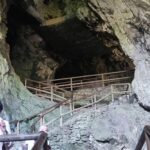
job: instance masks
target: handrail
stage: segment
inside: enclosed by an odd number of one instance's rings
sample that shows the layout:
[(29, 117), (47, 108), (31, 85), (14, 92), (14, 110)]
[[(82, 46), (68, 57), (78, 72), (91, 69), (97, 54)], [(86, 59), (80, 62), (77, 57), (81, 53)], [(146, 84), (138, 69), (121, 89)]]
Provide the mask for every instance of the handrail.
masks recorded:
[[(111, 100), (114, 101), (114, 97), (116, 93), (118, 95), (123, 94), (128, 94), (126, 93), (130, 94), (132, 93), (131, 88), (129, 83), (126, 83), (122, 84), (117, 84), (111, 85), (112, 89), (111, 87), (111, 92), (97, 100), (96, 96), (97, 97), (99, 96), (95, 95), (94, 95), (90, 97), (89, 98), (90, 101), (91, 99), (92, 103), (88, 104), (85, 105), (80, 107), (81, 108), (70, 108), (70, 110), (68, 112), (62, 113), (62, 106), (68, 104), (72, 104), (77, 101), (79, 100), (72, 100), (74, 101), (69, 100), (63, 101), (58, 104), (55, 105), (42, 111), (39, 113), (33, 116), (30, 116), (30, 119), (29, 117), (24, 119), (25, 120), (20, 120), (20, 122), (22, 121), (29, 120), (34, 119), (32, 118), (38, 117), (38, 120), (44, 119), (45, 115), (46, 115), (51, 112), (52, 112), (58, 108), (60, 109), (60, 115), (56, 118), (55, 118), (49, 122), (48, 122), (44, 125), (49, 125), (55, 123), (59, 118), (60, 120), (60, 126), (62, 126), (63, 122), (63, 116), (64, 116), (68, 114), (70, 114), (70, 115), (74, 112), (82, 109), (85, 108), (92, 106), (94, 106), (94, 109), (96, 109), (96, 104), (97, 104), (101, 101), (105, 100), (107, 97), (111, 96)], [(113, 90), (113, 86), (118, 86), (122, 85), (125, 89), (127, 85), (128, 86), (129, 86), (127, 90), (127, 91), (122, 90), (124, 91), (118, 92)], [(44, 123), (43, 121), (42, 125)]]
[[(70, 104), (71, 113), (72, 113), (77, 109), (74, 109), (73, 103), (79, 101), (83, 99), (83, 97), (79, 99), (72, 99), (72, 97), (71, 97), (68, 99), (67, 99), (63, 97), (59, 96), (53, 92), (53, 87), (59, 88), (62, 89), (61, 87), (65, 86), (67, 85), (53, 85), (47, 82), (48, 83), (38, 81), (30, 80), (27, 79), (26, 82), (27, 83), (27, 81), (32, 81), (38, 84), (42, 84), (42, 86), (39, 86), (41, 89), (36, 88), (32, 87), (29, 87), (28, 84), (26, 84), (26, 87), (29, 89), (35, 90), (39, 92), (47, 93), (47, 94), (52, 95), (53, 100), (55, 96), (58, 98), (62, 99), (62, 101), (59, 101), (59, 103), (46, 109), (38, 113), (28, 117), (27, 118), (16, 121), (17, 122), (22, 122), (27, 120), (31, 120), (37, 117), (38, 117), (38, 120), (42, 119), (43, 121), (45, 115), (53, 111), (58, 108), (60, 108), (60, 115), (57, 119), (53, 119), (55, 120), (59, 119), (61, 116), (61, 120), (63, 115), (62, 113), (61, 106), (64, 105)], [(119, 92), (113, 91), (112, 86), (123, 85), (127, 84), (128, 83), (120, 84), (122, 83), (112, 84), (110, 83), (115, 83), (119, 81), (119, 82), (123, 80), (124, 82), (128, 79), (130, 79), (132, 78), (128, 76), (126, 77), (122, 77), (116, 78), (116, 75), (115, 78), (104, 78), (104, 75), (109, 75), (118, 74), (122, 76), (124, 75), (118, 73), (125, 73), (130, 71), (120, 71), (118, 72), (99, 74), (97, 75), (101, 75), (103, 76), (101, 80), (97, 80), (97, 78), (96, 77), (96, 81), (91, 81), (85, 82), (85, 81), (81, 83), (74, 83), (71, 81), (69, 82), (71, 83), (66, 86), (70, 85), (73, 90), (73, 87), (77, 87), (82, 85), (83, 86), (87, 85), (88, 86), (93, 86), (93, 84), (95, 84), (100, 83), (105, 84), (103, 83), (111, 85), (111, 89), (112, 101), (114, 100), (114, 95), (117, 94), (125, 94), (129, 92), (126, 91)], [(91, 95), (91, 98), (88, 94), (86, 98), (85, 96), (84, 99), (84, 100), (87, 99), (87, 98), (92, 100), (92, 104), (87, 104), (90, 105), (90, 106), (95, 104), (97, 104), (93, 102), (92, 97), (97, 95), (97, 93), (95, 93)], [(43, 89), (42, 88), (48, 88), (48, 85), (51, 89), (51, 91), (47, 91)], [(85, 76), (87, 77), (91, 77), (94, 75), (88, 75), (90, 76)], [(83, 108), (88, 106), (83, 106), (78, 109)], [(73, 78), (64, 78), (66, 79), (70, 79), (72, 80)], [(80, 78), (78, 77), (73, 77), (76, 79)], [(66, 92), (69, 92), (65, 90), (63, 90)], [(82, 77), (86, 77), (84, 76), (79, 76)], [(130, 89), (129, 93), (131, 90), (131, 87)], [(44, 84), (44, 87), (41, 87), (43, 86)], [(60, 79), (55, 79), (58, 80)], [(95, 97), (94, 99), (96, 100)], [(42, 93), (38, 93), (40, 94)]]
[(69, 82), (71, 78), (72, 80), (75, 79), (82, 78), (95, 77), (99, 77), (105, 75), (121, 74), (124, 73), (130, 73), (131, 71), (131, 73), (135, 70), (126, 70), (124, 71), (120, 71), (105, 73), (99, 74), (89, 75), (81, 76), (66, 78), (55, 79), (44, 81), (37, 81), (29, 79), (26, 79), (25, 82), (27, 81), (31, 81), (37, 83), (46, 84), (46, 85), (51, 83), (55, 81), (68, 80), (69, 78)]
[[(52, 95), (52, 93), (47, 91), (35, 88), (27, 86), (28, 89), (34, 90), (39, 92), (43, 92), (43, 93)], [(61, 100), (66, 100), (66, 98), (60, 96), (54, 93), (53, 92), (53, 96), (55, 96), (55, 100), (57, 98), (63, 99)], [(47, 97), (48, 97), (48, 96), (47, 95)], [(51, 98), (51, 97), (50, 96), (50, 98)]]
[(62, 104), (70, 100), (68, 99), (64, 101), (62, 101), (58, 103), (43, 110), (38, 113), (35, 114), (27, 117), (23, 119), (15, 120), (10, 122), (10, 124), (16, 123), (21, 122), (19, 123), (31, 120), (35, 118), (40, 117), (44, 114), (46, 114), (52, 111), (57, 108)]
[[(30, 116), (23, 119), (11, 121), (10, 123), (15, 123), (19, 122), (28, 121), (33, 119), (37, 117), (39, 117), (43, 115), (45, 115), (50, 112), (59, 107), (60, 105), (65, 104), (67, 104), (65, 103), (70, 101), (70, 99), (66, 99), (65, 101), (62, 101), (57, 104), (54, 105), (50, 107), (45, 109), (40, 112)], [(89, 95), (88, 96), (89, 98)]]
[[(74, 109), (63, 114), (59, 114), (61, 115), (59, 116), (53, 120), (45, 124), (45, 125), (49, 125), (56, 121), (57, 120), (61, 118), (62, 121), (62, 117), (68, 114), (72, 114), (74, 112), (87, 107), (93, 106), (106, 98), (110, 96), (111, 96), (112, 101), (114, 101), (114, 97), (113, 94), (127, 94), (127, 93), (131, 94), (132, 92), (130, 87), (129, 90), (129, 91), (115, 92), (112, 93), (112, 91), (103, 97), (95, 101), (90, 104), (88, 104), (79, 108)], [(125, 85), (129, 85), (131, 84), (125, 83)], [(122, 85), (120, 84), (115, 84), (118, 85)], [(60, 123), (61, 125), (63, 124), (61, 123)]]
[(10, 142), (20, 141), (33, 140), (37, 140), (34, 145), (32, 149), (33, 150), (40, 150), (44, 148), (45, 147), (47, 147), (47, 138), (48, 134), (42, 131), (43, 132), (41, 132), (37, 134), (18, 134), (20, 135), (11, 134), (0, 136), (0, 142), (8, 142), (12, 141)]
[[(64, 104), (69, 104), (67, 103), (68, 101), (70, 105), (70, 99), (67, 100), (63, 101), (60, 103), (59, 102), (60, 105), (58, 107)], [(54, 110), (47, 110), (49, 111), (45, 111), (45, 113), (40, 113), (39, 116), (42, 116), (47, 114), (52, 111)], [(95, 95), (94, 94), (90, 94), (92, 95), (89, 95), (85, 97), (84, 98), (85, 99), (87, 98), (91, 99), (89, 98), (93, 98), (91, 97)], [(82, 99), (84, 99), (82, 98), (78, 99), (73, 99), (73, 102), (80, 101)], [(102, 89), (101, 91), (105, 90), (106, 89)], [(53, 107), (55, 108), (55, 107), (57, 104)], [(100, 92), (100, 91), (99, 90), (99, 92)]]
[[(111, 79), (100, 80), (88, 82), (84, 82), (83, 85), (82, 83), (72, 83), (72, 87), (73, 86), (75, 85), (76, 88), (77, 85), (81, 85), (81, 84), (84, 86), (84, 84), (90, 84), (97, 83), (101, 83), (105, 82), (106, 83), (107, 82), (119, 80), (129, 79), (132, 78), (128, 76), (128, 77), (117, 78)], [(65, 84), (63, 85), (57, 85), (60, 87), (70, 86), (71, 84)]]
[[(126, 76), (128, 75), (132, 72), (134, 71), (132, 70), (126, 70), (124, 71), (111, 72), (107, 73), (99, 74), (83, 76), (74, 77), (70, 78), (55, 79), (56, 82), (57, 80), (62, 81), (59, 83), (55, 83), (55, 85), (51, 83), (47, 82), (35, 81), (30, 79), (26, 79), (25, 84), (26, 87), (30, 90), (34, 90), (36, 95), (40, 97), (46, 98), (52, 100), (50, 101), (55, 101), (57, 102), (63, 100), (63, 98), (61, 97), (72, 98), (73, 95), (72, 91), (78, 88), (89, 88), (93, 87), (94, 84), (98, 84), (94, 86), (100, 86), (104, 87), (106, 85), (119, 82), (126, 82), (127, 79), (128, 81), (133, 78), (130, 76)], [(51, 92), (48, 94), (52, 95), (50, 97), (47, 95), (46, 95), (39, 93), (38, 89), (43, 90), (42, 92), (45, 93), (47, 93), (43, 91)], [(32, 87), (30, 86), (34, 86), (35, 89), (31, 89)], [(65, 81), (66, 82), (62, 82), (63, 79), (65, 79)], [(57, 100), (56, 98), (60, 97)], [(127, 73), (127, 75), (125, 74), (123, 73)], [(66, 81), (68, 79), (70, 80)], [(55, 81), (54, 80), (50, 80), (53, 81)], [(100, 84), (102, 85), (97, 85)], [(70, 92), (72, 93), (67, 93)], [(110, 75), (112, 76), (109, 76)], [(123, 76), (125, 77), (122, 77)], [(54, 98), (55, 97), (55, 100)]]
[[(30, 116), (23, 119), (12, 121), (10, 123), (22, 122), (25, 121), (34, 119), (34, 118), (43, 116), (56, 109), (60, 106), (64, 104), (66, 104), (66, 102), (70, 102), (70, 99), (67, 99), (67, 100), (59, 102), (59, 103), (52, 106), (43, 110), (40, 112)], [(130, 83), (123, 83), (122, 85), (125, 84), (123, 85), (128, 84), (131, 86)], [(115, 92), (111, 93), (114, 94), (115, 94)], [(129, 92), (131, 92), (130, 90)]]
[(16, 134), (11, 134), (0, 136), (0, 142), (8, 142), (13, 141), (11, 142), (15, 141), (19, 141), (32, 140), (37, 140), (41, 133), (37, 133), (35, 134), (18, 134), (20, 135)]
[(68, 114), (70, 114), (76, 111), (80, 110), (84, 108), (86, 108), (98, 103), (104, 99), (110, 96), (112, 94), (110, 93), (108, 94), (95, 102), (94, 102), (90, 104), (88, 104), (79, 108), (77, 108), (71, 111), (69, 111), (63, 114), (52, 121), (48, 122), (45, 124), (46, 126), (54, 122), (54, 121), (59, 119), (59, 118)]
[[(40, 85), (40, 88), (45, 89), (49, 87), (49, 88), (53, 87), (54, 89), (59, 90), (64, 92), (68, 92), (67, 91), (61, 88), (56, 85), (47, 83), (40, 81), (38, 81), (30, 79), (26, 79), (25, 82), (25, 87), (28, 87), (28, 83), (27, 85), (28, 81), (30, 84), (30, 82), (34, 84), (34, 83)], [(41, 86), (42, 85), (44, 86)], [(36, 86), (36, 88), (37, 88), (37, 87)]]
[(33, 150), (42, 150), (42, 149), (46, 150), (47, 148), (46, 149), (47, 145), (47, 133), (43, 132), (41, 132), (41, 133), (34, 145), (32, 149)]
[[(125, 71), (118, 71), (106, 73), (97, 74), (91, 75), (87, 75), (74, 77), (64, 78), (54, 79), (50, 80), (49, 81), (54, 82), (52, 81), (57, 81), (69, 79), (73, 79), (82, 78), (95, 76), (108, 75), (113, 74), (117, 74), (121, 73), (130, 72), (131, 71), (131, 72), (135, 70), (123, 70)], [(48, 80), (46, 81), (43, 82), (48, 82)], [(49, 82), (49, 83), (50, 83), (51, 82)]]

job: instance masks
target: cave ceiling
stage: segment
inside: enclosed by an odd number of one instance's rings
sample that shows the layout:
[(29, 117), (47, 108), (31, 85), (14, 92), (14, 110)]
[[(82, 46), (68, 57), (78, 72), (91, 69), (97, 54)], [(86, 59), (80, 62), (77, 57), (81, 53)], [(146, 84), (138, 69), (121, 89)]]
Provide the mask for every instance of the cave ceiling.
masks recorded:
[(66, 58), (68, 59), (72, 59), (79, 60), (85, 57), (91, 57), (99, 55), (100, 56), (104, 55), (110, 52), (110, 50), (103, 45), (93, 32), (91, 32), (87, 27), (86, 29), (85, 25), (76, 18), (71, 18), (73, 19), (69, 19), (64, 23), (60, 25), (48, 27), (40, 27), (38, 31), (39, 31), (39, 34), (43, 37), (47, 44), (50, 48), (49, 50), (53, 50), (56, 53), (60, 54)]
[[(12, 64), (17, 64), (22, 61), (22, 66), (25, 61), (19, 60), (23, 57), (14, 58), (18, 52), (20, 56), (21, 53), (17, 51), (24, 51), (22, 54), (25, 55), (27, 48), (29, 53), (29, 51), (35, 51), (40, 54), (42, 48), (46, 56), (53, 59), (60, 65), (54, 68), (53, 64), (46, 67), (52, 66), (52, 71), (57, 72), (58, 77), (72, 76), (89, 74), (100, 73), (104, 72), (111, 71), (121, 70), (128, 66), (127, 64), (129, 60), (126, 57), (119, 44), (118, 39), (114, 36), (113, 32), (107, 32), (101, 28), (101, 24), (105, 24), (99, 17), (93, 16), (86, 22), (86, 19), (82, 20), (81, 18), (74, 15), (67, 17), (63, 23), (51, 26), (43, 26), (40, 22), (42, 17), (39, 14), (42, 13), (44, 14), (46, 12), (46, 17), (43, 17), (45, 19), (49, 17), (48, 19), (59, 17), (60, 14), (63, 15), (58, 13), (58, 8), (52, 13), (53, 15), (47, 14), (48, 10), (41, 12), (42, 8), (47, 9), (47, 4), (43, 6), (40, 2), (38, 7), (37, 5), (37, 9), (34, 9), (35, 6), (30, 4), (25, 7), (20, 7), (21, 3), (17, 4), (18, 3), (12, 4), (8, 12), (8, 33), (7, 40), (11, 48), (11, 52)], [(38, 37), (39, 35), (42, 39), (42, 47), (34, 48), (35, 41), (29, 41), (32, 39), (30, 37), (34, 35)], [(19, 47), (25, 43), (30, 43), (30, 46), (25, 48)], [(37, 64), (39, 60), (37, 60), (43, 56), (38, 56), (36, 63)], [(36, 59), (34, 55), (33, 57), (34, 58), (30, 57), (31, 60)], [(24, 56), (23, 59), (27, 60), (26, 56)], [(36, 64), (33, 61), (29, 63)], [(59, 14), (55, 15), (55, 11)], [(30, 65), (31, 69), (33, 65)], [(49, 62), (54, 62), (53, 60)], [(121, 63), (124, 61), (126, 63)], [(21, 68), (18, 68), (19, 71)], [(28, 66), (27, 64), (24, 66)]]

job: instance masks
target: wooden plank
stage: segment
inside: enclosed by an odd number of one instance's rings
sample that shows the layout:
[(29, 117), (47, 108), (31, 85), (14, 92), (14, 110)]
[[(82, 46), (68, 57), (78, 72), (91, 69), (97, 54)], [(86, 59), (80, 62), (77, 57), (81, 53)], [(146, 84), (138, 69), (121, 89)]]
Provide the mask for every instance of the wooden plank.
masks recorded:
[(60, 17), (59, 17), (51, 19), (45, 21), (41, 26), (50, 26), (60, 24), (66, 21), (66, 17), (64, 16)]
[(33, 150), (42, 150), (44, 148), (44, 144), (48, 143), (46, 142), (47, 138), (47, 133), (43, 132), (41, 132), (40, 135), (37, 140), (32, 149)]
[[(78, 82), (82, 80), (82, 82), (83, 80), (85, 84), (86, 82), (84, 81), (87, 81), (91, 79), (91, 80), (97, 80), (97, 78), (102, 78), (100, 77), (105, 75), (105, 77), (108, 75), (110, 75), (110, 79), (115, 77), (113, 77), (114, 73), (117, 77), (117, 74), (119, 77), (122, 73), (123, 76), (123, 73), (127, 73), (126, 74), (134, 71), (132, 70), (126, 70), (124, 71), (112, 72), (108, 73), (98, 74), (92, 75), (80, 76), (76, 77), (72, 77), (72, 80), (72, 81), (74, 85), (77, 81), (77, 84), (79, 84)], [(60, 79), (55, 79), (50, 81), (51, 84), (52, 81), (56, 82), (54, 81), (58, 81), (60, 82), (55, 84), (58, 85), (58, 87), (66, 87), (67, 89), (67, 85), (70, 86), (70, 80), (71, 78), (62, 78)], [(44, 87), (48, 85), (49, 85), (48, 80), (47, 83), (45, 82), (30, 80), (28, 78), (26, 82), (29, 82), (27, 83), (28, 85), (30, 81), (38, 84), (43, 84), (39, 86), (43, 87), (41, 86), (44, 85)], [(66, 81), (65, 82), (63, 81), (64, 79)], [(67, 83), (66, 80), (67, 80), (68, 80)], [(91, 78), (92, 76), (92, 79)], [(81, 85), (81, 82), (80, 83)]]
[[(83, 81), (82, 86), (86, 84), (90, 84), (93, 85), (95, 83), (107, 83), (111, 81), (116, 81), (116, 82), (121, 80), (130, 79), (132, 78), (128, 76), (128, 77), (117, 78), (111, 79), (97, 80), (98, 81), (84, 82)], [(62, 84), (64, 85), (60, 85), (58, 86), (62, 88), (63, 87), (67, 88), (68, 86), (68, 88), (72, 85), (70, 84)], [(80, 85), (82, 84), (80, 83), (72, 83), (73, 88), (74, 87), (78, 87)], [(77, 85), (78, 85), (78, 86), (77, 86)]]
[[(27, 86), (27, 88), (35, 91), (41, 92), (40, 95), (42, 93), (52, 95), (59, 98), (63, 100), (65, 100), (67, 99), (63, 97), (54, 93), (49, 92), (44, 90), (39, 89)], [(36, 95), (38, 95), (37, 93)]]
[(28, 134), (24, 134), (14, 135), (16, 134), (4, 135), (0, 136), (0, 142), (10, 142), (11, 140), (11, 142), (15, 141), (19, 141), (32, 140), (37, 140), (40, 135), (40, 133), (36, 133), (38, 134), (30, 134), (26, 135)]
[[(105, 73), (97, 74), (91, 75), (87, 75), (74, 77), (70, 77), (73, 79), (84, 78), (91, 77), (95, 77), (93, 76), (99, 77), (100, 76), (101, 78), (101, 75), (105, 75), (116, 74), (126, 73), (130, 72), (134, 72), (134, 70), (123, 70), (125, 71), (120, 71)], [(53, 79), (49, 81), (53, 82), (63, 80), (68, 80), (66, 79), (70, 80), (70, 78), (59, 78), (61, 79)], [(47, 81), (46, 80), (46, 82), (47, 82)]]
[[(103, 75), (110, 75), (117, 74), (130, 73), (130, 72), (133, 73), (133, 70), (126, 70), (124, 71), (120, 71), (114, 72), (104, 73), (100, 74), (88, 75), (83, 76), (71, 77), (74, 81), (74, 79), (82, 80), (84, 78), (85, 79), (91, 77), (89, 78), (93, 77), (97, 77), (95, 78), (100, 77)], [(70, 83), (70, 78), (61, 78), (59, 79), (50, 80), (50, 84), (52, 82), (60, 81), (58, 82), (62, 81), (63, 84), (63, 79), (64, 80), (68, 80), (67, 84), (68, 83)], [(36, 81), (28, 79), (26, 79), (27, 81), (25, 82), (29, 82), (29, 81), (42, 84), (45, 85), (47, 85), (48, 81)], [(65, 83), (67, 81), (64, 82)]]

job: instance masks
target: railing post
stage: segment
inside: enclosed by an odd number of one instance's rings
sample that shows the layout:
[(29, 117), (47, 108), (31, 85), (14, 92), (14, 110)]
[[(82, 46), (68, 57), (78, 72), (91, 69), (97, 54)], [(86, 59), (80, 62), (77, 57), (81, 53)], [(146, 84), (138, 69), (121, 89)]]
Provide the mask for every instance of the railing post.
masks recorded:
[(61, 128), (63, 123), (62, 112), (62, 106), (60, 106), (60, 126)]
[(54, 97), (53, 96), (53, 86), (51, 84), (51, 100), (52, 102)]
[(73, 115), (72, 111), (74, 110), (73, 95), (73, 91), (71, 91), (70, 103), (70, 107), (71, 115)]
[[(39, 82), (39, 89), (41, 89), (41, 84)], [(40, 94), (41, 94), (40, 90), (39, 93)]]
[(72, 115), (72, 100), (70, 98), (70, 107), (71, 117)]
[(20, 122), (18, 120), (17, 125), (17, 129), (16, 133), (19, 134), (20, 132)]
[(81, 86), (83, 89), (83, 83), (81, 79), (80, 84), (81, 82)]
[(71, 77), (70, 79), (70, 88), (72, 92), (73, 90), (73, 84), (72, 86), (73, 81)]
[(104, 80), (104, 74), (102, 74), (102, 87), (106, 86), (105, 85)]
[(72, 110), (74, 110), (75, 109), (74, 102), (73, 100), (72, 102)]
[(91, 100), (92, 106), (93, 108), (94, 99), (94, 95)]
[(35, 93), (37, 96), (38, 92), (35, 88)]
[(71, 117), (73, 114), (73, 108), (74, 110), (73, 106), (73, 102), (70, 98), (70, 107)]
[(113, 85), (111, 85), (111, 90), (112, 102), (114, 102), (114, 96)]
[(27, 79), (25, 79), (25, 88), (27, 85)]
[(129, 82), (129, 87), (130, 95), (132, 95), (132, 87), (130, 83)]
[(44, 123), (44, 116), (42, 115), (40, 119), (40, 125), (41, 127)]
[(94, 104), (95, 102), (94, 107), (95, 112), (96, 110), (96, 102), (95, 104), (96, 100), (96, 93), (94, 96)]
[(62, 97), (65, 98), (65, 93), (62, 93)]
[[(46, 133), (42, 131), (41, 133), (40, 131), (40, 135), (34, 145), (32, 149), (33, 150), (39, 150), (44, 149), (45, 150), (47, 145), (47, 135), (48, 137), (47, 133)], [(45, 144), (46, 144), (46, 145), (45, 146)]]

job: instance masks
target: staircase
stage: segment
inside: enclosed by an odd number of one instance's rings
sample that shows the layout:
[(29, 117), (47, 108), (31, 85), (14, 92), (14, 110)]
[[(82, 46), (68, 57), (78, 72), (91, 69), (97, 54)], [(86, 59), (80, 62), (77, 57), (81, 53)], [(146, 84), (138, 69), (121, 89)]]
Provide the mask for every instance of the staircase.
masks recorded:
[(60, 102), (68, 99), (65, 98), (65, 94), (70, 93), (70, 92), (56, 86), (48, 83), (38, 81), (30, 80), (29, 79), (25, 81), (25, 87), (31, 92), (37, 96), (40, 97), (47, 99), (49, 99), (51, 101)]
[[(36, 127), (38, 130), (39, 126), (44, 125), (48, 126), (49, 129), (54, 129), (58, 127), (62, 127), (65, 122), (75, 115), (76, 115), (80, 112), (81, 114), (83, 110), (85, 111), (91, 109), (94, 111), (95, 111), (103, 104), (107, 105), (106, 104), (106, 102), (109, 102), (117, 100), (119, 96), (120, 97), (122, 95), (130, 96), (132, 93), (132, 91), (130, 83), (121, 83), (117, 84), (112, 84), (111, 83), (110, 90), (107, 94), (102, 97), (98, 97), (100, 96), (95, 94), (87, 98), (88, 101), (89, 99), (89, 102), (82, 106), (77, 108), (73, 107), (75, 106), (74, 104), (79, 100), (75, 100), (71, 101), (70, 99), (58, 103), (53, 106), (42, 111), (34, 115), (28, 117), (21, 120), (16, 120), (10, 123), (16, 124), (17, 125), (17, 129), (16, 130), (19, 134), (20, 129), (20, 125), (25, 122), (31, 120), (35, 119), (37, 120), (32, 126)], [(59, 111), (59, 115), (47, 122), (45, 122), (45, 118), (48, 118), (48, 115), (56, 110)], [(67, 105), (68, 109), (64, 109)]]
[(133, 77), (133, 70), (125, 70), (127, 71), (122, 71), (114, 72), (99, 74), (92, 75), (82, 76), (67, 78), (56, 79), (52, 80), (44, 81), (36, 81), (28, 79), (25, 80), (25, 85), (27, 89), (28, 89), (34, 94), (40, 97), (42, 97), (48, 99), (52, 101), (59, 102), (67, 100), (78, 99), (82, 100), (95, 94), (95, 92), (97, 93), (106, 89), (106, 87), (110, 87), (111, 84), (122, 83), (129, 83), (132, 81)]
[[(105, 105), (110, 102), (113, 101), (117, 100), (120, 96), (124, 95), (129, 96), (132, 94), (132, 90), (131, 85), (130, 83), (133, 77), (133, 71), (120, 71), (122, 72), (117, 72), (101, 74), (86, 76), (75, 77), (69, 78), (59, 79), (47, 81), (39, 82), (41, 81), (26, 80), (25, 85), (29, 90), (38, 96), (42, 97), (47, 98), (52, 101), (56, 101), (57, 103), (55, 105), (48, 108), (38, 113), (23, 119), (19, 120), (12, 121), (11, 123), (16, 124), (17, 127), (16, 130), (19, 134), (20, 128), (20, 124), (24, 123), (24, 122), (36, 119), (36, 121), (32, 126), (36, 127), (37, 128), (42, 125), (45, 125), (49, 127), (47, 128), (53, 129), (58, 127), (62, 127), (65, 122), (69, 119), (83, 110), (92, 109), (93, 111), (95, 110), (103, 104)], [(49, 118), (48, 115), (54, 112), (57, 111), (60, 113), (52, 119), (46, 122), (45, 123), (45, 118)], [(80, 94), (79, 98), (75, 97), (78, 93), (79, 94), (81, 90), (91, 90), (91, 92), (83, 93)], [(84, 102), (82, 101), (86, 102), (81, 104), (80, 102)]]

